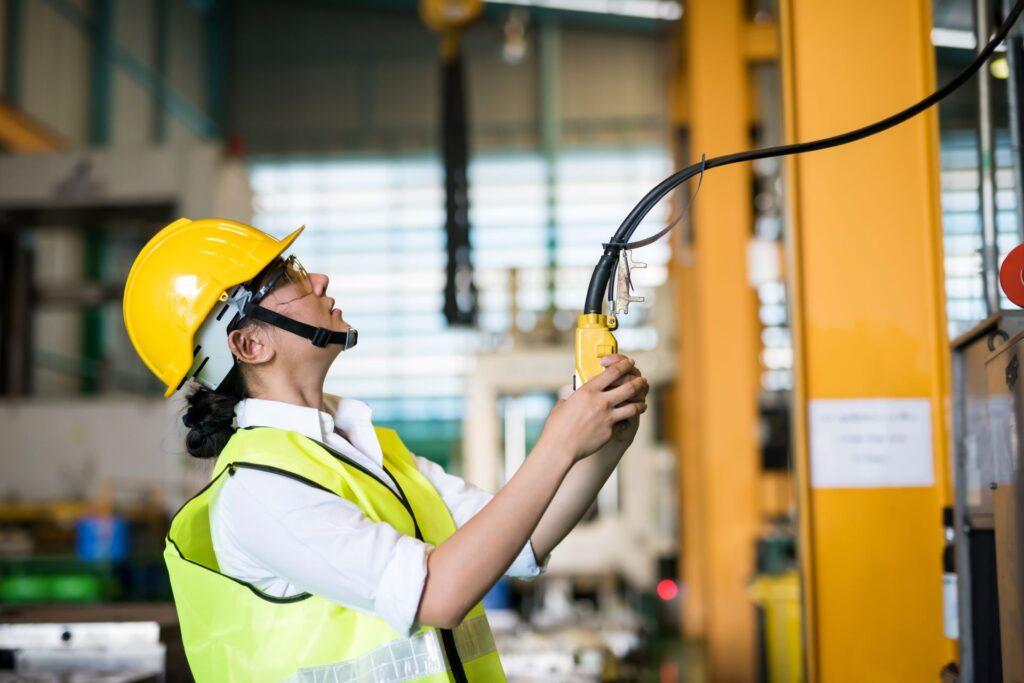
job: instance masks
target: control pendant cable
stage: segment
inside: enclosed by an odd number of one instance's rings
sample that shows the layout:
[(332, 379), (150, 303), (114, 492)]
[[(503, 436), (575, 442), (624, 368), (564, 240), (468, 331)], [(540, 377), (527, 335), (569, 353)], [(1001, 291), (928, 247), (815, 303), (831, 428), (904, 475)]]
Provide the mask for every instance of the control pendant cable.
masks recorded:
[[(975, 57), (972, 62), (947, 84), (913, 105), (884, 119), (854, 130), (822, 139), (740, 152), (702, 160), (669, 176), (646, 194), (629, 213), (609, 241), (603, 245), (605, 250), (591, 276), (576, 341), (576, 361), (577, 379), (585, 380), (604, 369), (597, 363), (600, 356), (607, 355), (609, 343), (618, 348), (601, 313), (606, 292), (613, 299), (609, 285), (623, 252), (646, 245), (668, 233), (679, 220), (682, 214), (666, 228), (652, 237), (633, 243), (629, 241), (637, 227), (659, 201), (674, 189), (694, 177), (715, 168), (742, 162), (821, 150), (857, 141), (887, 130), (915, 116), (942, 100), (962, 86), (980, 69), (1006, 37), (1024, 9), (1024, 0), (1018, 0), (993, 37)], [(617, 297), (626, 301), (636, 300), (627, 292), (616, 292)], [(630, 286), (628, 274), (620, 273), (616, 281)], [(601, 341), (601, 349), (593, 345)], [(611, 329), (616, 325), (613, 318)]]

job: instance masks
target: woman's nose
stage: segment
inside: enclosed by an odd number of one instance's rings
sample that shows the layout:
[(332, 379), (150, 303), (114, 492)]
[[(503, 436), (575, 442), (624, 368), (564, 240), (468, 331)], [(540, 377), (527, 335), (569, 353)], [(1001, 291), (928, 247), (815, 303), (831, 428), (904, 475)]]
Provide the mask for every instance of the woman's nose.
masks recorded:
[(326, 274), (316, 273), (311, 273), (309, 276), (314, 293), (318, 296), (323, 296), (329, 283), (329, 278)]

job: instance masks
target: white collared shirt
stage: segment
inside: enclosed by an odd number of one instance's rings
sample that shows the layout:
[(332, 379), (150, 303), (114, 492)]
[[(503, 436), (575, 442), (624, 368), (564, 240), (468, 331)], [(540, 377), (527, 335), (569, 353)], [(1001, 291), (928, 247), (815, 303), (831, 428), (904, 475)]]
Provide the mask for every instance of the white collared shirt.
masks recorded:
[[(284, 597), (310, 592), (360, 612), (379, 616), (400, 633), (410, 636), (418, 627), (415, 620), (427, 573), (426, 559), (433, 546), (401, 533), (388, 524), (372, 522), (354, 502), (274, 473), (240, 468), (222, 486), (210, 509), (212, 542), (221, 572), (253, 585), (271, 596)], [(395, 488), (383, 469), (383, 454), (371, 421), (372, 411), (368, 405), (355, 399), (325, 395), (324, 402), (330, 413), (303, 406), (258, 399), (242, 399), (234, 409), (238, 428), (261, 426), (294, 431), (324, 443), (371, 471), (388, 485)], [(492, 495), (446, 472), (434, 462), (415, 455), (416, 467), (436, 489), (460, 528), (492, 499)], [(529, 541), (506, 572), (506, 576), (529, 579), (542, 573)]]

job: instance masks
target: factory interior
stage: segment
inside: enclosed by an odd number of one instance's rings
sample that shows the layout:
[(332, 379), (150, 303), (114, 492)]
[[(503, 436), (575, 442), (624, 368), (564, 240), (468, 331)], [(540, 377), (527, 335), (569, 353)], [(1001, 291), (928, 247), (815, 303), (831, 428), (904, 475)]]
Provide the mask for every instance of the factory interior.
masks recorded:
[[(1024, 678), (1024, 383), (1018, 382), (1024, 344), (1024, 23), (1019, 0), (13, 0), (0, 0), (0, 682), (360, 681), (742, 683), (1021, 683)], [(495, 573), (476, 610), (433, 622), (425, 616), (440, 569), (474, 530), (430, 491), (450, 529), (430, 544), (402, 491), (413, 526), (386, 527), (431, 570), (389, 563), (375, 601), (346, 603), (292, 580), (301, 598), (268, 597), (213, 558), (201, 565), (172, 538), (171, 527), (232, 464), (187, 454), (188, 394), (200, 387), (191, 341), (212, 303), (188, 330), (170, 297), (146, 314), (167, 338), (184, 335), (193, 366), (167, 381), (139, 349), (126, 282), (166, 230), (237, 225), (276, 244), (306, 226), (283, 265), (285, 286), (323, 282), (353, 333), (323, 379), (323, 393), (369, 405), (378, 436), (393, 429), (419, 468), (436, 467), (489, 494), (475, 528), (513, 529), (515, 482), (555, 479), (556, 421), (600, 392), (603, 355), (628, 356), (650, 387), (630, 440), (543, 563), (535, 516), (531, 575)], [(831, 137), (884, 120), (952, 84), (898, 124), (823, 146), (732, 160), (726, 155)], [(415, 642), (437, 643), (438, 672), (361, 661)], [(197, 576), (224, 581), (240, 609), (197, 608)], [(412, 591), (413, 636), (365, 604), (399, 603)], [(332, 497), (365, 518), (385, 488)], [(195, 291), (202, 254), (172, 260)], [(355, 545), (333, 558), (339, 565), (371, 567)], [(228, 303), (259, 268), (212, 293)], [(255, 433), (236, 411), (229, 444)], [(211, 503), (197, 524), (217, 543)], [(492, 558), (504, 530), (472, 549)], [(356, 466), (338, 454), (326, 467), (350, 475)], [(469, 621), (490, 631), (469, 646)], [(602, 456), (578, 453), (573, 472)], [(356, 442), (337, 417), (335, 437)], [(298, 511), (274, 524), (307, 524)]]

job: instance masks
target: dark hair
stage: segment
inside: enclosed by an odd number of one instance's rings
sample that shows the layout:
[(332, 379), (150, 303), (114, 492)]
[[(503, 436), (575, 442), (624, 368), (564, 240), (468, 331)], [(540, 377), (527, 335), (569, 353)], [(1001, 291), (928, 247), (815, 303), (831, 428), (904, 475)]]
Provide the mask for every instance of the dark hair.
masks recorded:
[(221, 383), (216, 392), (200, 385), (187, 397), (188, 407), (182, 419), (189, 431), (185, 440), (187, 452), (192, 456), (199, 458), (213, 458), (218, 456), (236, 430), (233, 423), (235, 405), (247, 396), (240, 369), (236, 366)]
[[(186, 449), (191, 456), (204, 459), (217, 457), (235, 432), (234, 419), (234, 409), (237, 403), (248, 396), (240, 365), (236, 362), (235, 366), (227, 375), (215, 391), (199, 385), (187, 397), (188, 407), (181, 420), (190, 430), (186, 436)], [(269, 264), (252, 280), (242, 286), (253, 291), (266, 279), (274, 265), (282, 260), (278, 257)], [(263, 325), (260, 321), (247, 317), (240, 320), (236, 317), (228, 327), (228, 331)]]

